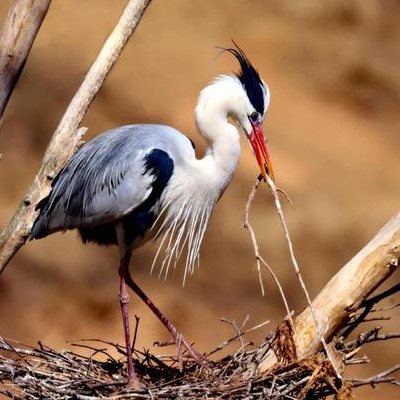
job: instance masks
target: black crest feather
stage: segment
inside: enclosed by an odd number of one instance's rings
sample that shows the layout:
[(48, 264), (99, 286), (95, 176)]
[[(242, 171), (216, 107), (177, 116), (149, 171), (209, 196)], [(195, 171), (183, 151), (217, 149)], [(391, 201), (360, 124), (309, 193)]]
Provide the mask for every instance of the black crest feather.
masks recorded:
[(264, 93), (262, 87), (264, 86), (262, 82), (258, 72), (252, 65), (242, 49), (233, 41), (235, 48), (223, 48), (222, 51), (227, 51), (233, 55), (239, 62), (241, 69), (240, 73), (236, 74), (245, 89), (249, 99), (252, 104), (257, 111), (262, 115), (264, 114), (264, 110), (265, 106), (264, 101)]

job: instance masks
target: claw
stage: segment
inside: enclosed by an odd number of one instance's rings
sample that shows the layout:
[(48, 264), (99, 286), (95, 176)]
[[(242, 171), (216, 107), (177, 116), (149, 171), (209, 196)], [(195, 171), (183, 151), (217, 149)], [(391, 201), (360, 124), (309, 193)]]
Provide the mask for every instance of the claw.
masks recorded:
[(186, 349), (186, 350), (190, 357), (200, 365), (204, 365), (209, 361), (206, 356), (198, 352), (187, 340), (181, 333), (177, 331), (174, 326), (175, 330), (171, 331), (172, 337), (170, 340), (161, 342), (160, 341), (154, 342), (154, 345), (162, 347), (173, 345), (177, 345), (177, 355), (179, 366), (180, 371), (184, 370), (183, 369), (183, 353), (182, 348)]

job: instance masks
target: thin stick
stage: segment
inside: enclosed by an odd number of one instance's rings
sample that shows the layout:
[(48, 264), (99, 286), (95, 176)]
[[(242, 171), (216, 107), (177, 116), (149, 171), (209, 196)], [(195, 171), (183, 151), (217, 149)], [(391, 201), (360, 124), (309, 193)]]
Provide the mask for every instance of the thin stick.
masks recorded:
[(221, 321), (229, 324), (232, 326), (236, 334), (235, 336), (239, 339), (241, 345), (240, 350), (242, 352), (245, 346), (243, 337), (244, 335), (243, 328), (248, 319), (248, 314), (244, 322), (243, 323), (241, 328), (239, 328), (234, 320), (230, 320), (223, 318), (221, 318)]
[(398, 364), (374, 376), (368, 378), (356, 379), (349, 379), (353, 387), (357, 387), (365, 385), (369, 385), (373, 386), (380, 383), (391, 383), (395, 385), (400, 386), (400, 380), (396, 379), (392, 374), (398, 372), (400, 369), (400, 364)]
[(275, 204), (281, 223), (288, 246), (290, 258), (296, 274), (300, 283), (302, 289), (304, 293), (314, 321), (318, 338), (322, 345), (333, 368), (338, 379), (342, 380), (341, 375), (334, 361), (326, 342), (321, 329), (319, 325), (317, 317), (314, 308), (312, 304), (311, 298), (307, 289), (300, 271), (298, 263), (295, 255), (293, 246), (287, 226), (282, 208), (279, 197), (277, 189), (272, 179), (267, 175), (267, 182), (272, 192), (274, 199)]
[(369, 313), (373, 311), (372, 309), (374, 305), (386, 298), (400, 291), (400, 284), (397, 284), (392, 287), (384, 292), (364, 300), (360, 306), (365, 308), (361, 313), (351, 324), (345, 331), (341, 336), (345, 338), (349, 336), (357, 327), (360, 323), (368, 321), (365, 318)]
[(134, 334), (133, 336), (131, 349), (132, 353), (135, 351), (136, 342), (138, 333), (139, 323), (140, 319), (139, 317), (135, 315), (135, 327)]
[(249, 215), (251, 204), (254, 199), (255, 194), (257, 188), (261, 181), (258, 178), (250, 193), (246, 204), (244, 217), (243, 218), (243, 227), (248, 229), (252, 243), (255, 255), (256, 261), (256, 266), (259, 276), (259, 280), (263, 297), (265, 295), (261, 272), (260, 263), (264, 266), (271, 275), (275, 282), (277, 286), (284, 304), (288, 318), (292, 328), (293, 328), (293, 322), (290, 309), (282, 287), (276, 275), (272, 269), (260, 254), (257, 239), (253, 228), (249, 220)]
[[(235, 341), (240, 337), (246, 335), (246, 334), (258, 329), (270, 323), (269, 319), (253, 327), (246, 330), (244, 330), (232, 337), (228, 339), (224, 342), (219, 345), (213, 350), (207, 353), (206, 356), (207, 358), (212, 355), (213, 355), (226, 347), (231, 343)], [(221, 319), (222, 322), (229, 322), (224, 319)]]
[(244, 228), (248, 229), (253, 246), (255, 254), (256, 262), (256, 268), (258, 273), (261, 292), (263, 297), (265, 296), (265, 292), (262, 277), (260, 265), (260, 259), (259, 248), (256, 237), (255, 233), (249, 221), (249, 216), (250, 208), (255, 196), (256, 190), (261, 182), (257, 178), (255, 185), (253, 186), (248, 198), (248, 200), (245, 207), (245, 211), (242, 224)]

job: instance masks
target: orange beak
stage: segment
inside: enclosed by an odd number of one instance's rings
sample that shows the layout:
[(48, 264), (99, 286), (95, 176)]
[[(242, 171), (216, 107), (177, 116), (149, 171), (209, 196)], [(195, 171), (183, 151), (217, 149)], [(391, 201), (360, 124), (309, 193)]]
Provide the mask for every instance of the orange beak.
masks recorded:
[(261, 174), (266, 182), (266, 175), (268, 174), (271, 179), (275, 182), (273, 170), (269, 155), (265, 138), (260, 123), (251, 121), (252, 128), (252, 132), (249, 136), (249, 140), (252, 147), (258, 164), (260, 168)]

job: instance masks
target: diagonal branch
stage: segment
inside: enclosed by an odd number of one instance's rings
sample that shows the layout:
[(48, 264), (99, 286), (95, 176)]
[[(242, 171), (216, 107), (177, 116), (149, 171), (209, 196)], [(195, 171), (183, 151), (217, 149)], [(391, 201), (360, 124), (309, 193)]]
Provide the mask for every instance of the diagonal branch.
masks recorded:
[[(398, 268), (400, 260), (400, 212), (389, 221), (367, 245), (334, 276), (312, 302), (318, 324), (322, 330), (322, 334), (325, 340), (329, 341), (362, 305), (367, 297)], [(297, 355), (299, 360), (303, 359), (319, 350), (320, 344), (316, 330), (313, 316), (308, 306), (294, 321), (294, 326)], [(259, 367), (259, 372), (265, 372), (277, 362), (274, 352), (269, 352)]]
[(51, 0), (15, 0), (10, 8), (0, 33), (0, 119), (3, 114), (9, 99), (22, 71), (33, 43), (49, 8)]
[(105, 43), (97, 58), (94, 62), (56, 129), (45, 153), (41, 167), (32, 184), (11, 221), (0, 236), (0, 273), (4, 269), (13, 256), (28, 238), (31, 227), (36, 215), (35, 205), (50, 192), (51, 182), (79, 146), (84, 132), (77, 129), (92, 101), (100, 89), (105, 79), (118, 58), (127, 41), (133, 33), (151, 0), (130, 0), (125, 8), (119, 21)]

